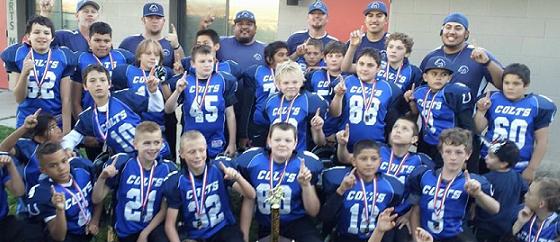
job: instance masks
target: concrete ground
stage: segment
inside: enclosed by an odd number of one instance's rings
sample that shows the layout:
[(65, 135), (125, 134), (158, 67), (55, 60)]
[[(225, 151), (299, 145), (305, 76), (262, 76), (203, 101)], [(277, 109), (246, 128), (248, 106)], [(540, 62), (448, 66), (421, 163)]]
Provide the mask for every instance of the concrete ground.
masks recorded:
[(15, 128), (16, 124), (16, 117), (15, 119), (17, 105), (15, 101), (15, 98), (12, 92), (7, 90), (0, 90), (0, 125), (6, 126), (10, 127)]

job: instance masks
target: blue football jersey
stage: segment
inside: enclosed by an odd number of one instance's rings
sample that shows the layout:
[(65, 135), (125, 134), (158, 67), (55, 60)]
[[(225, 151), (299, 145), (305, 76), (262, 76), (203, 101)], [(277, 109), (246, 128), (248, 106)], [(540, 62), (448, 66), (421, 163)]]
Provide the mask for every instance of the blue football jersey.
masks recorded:
[(307, 71), (314, 71), (311, 69), (308, 70), (308, 68), (312, 68), (311, 67), (320, 69), (326, 67), (326, 63), (325, 63), (324, 59), (321, 59), (317, 65), (313, 66), (309, 66), (304, 57), (302, 56), (303, 57), (299, 57), (295, 62), (301, 67), (302, 71), (304, 74), (309, 72)]
[(52, 194), (51, 190), (52, 188), (59, 193), (64, 193), (65, 199), (65, 211), (67, 226), (67, 233), (81, 235), (85, 234), (87, 224), (91, 219), (93, 212), (93, 205), (91, 198), (93, 188), (92, 175), (84, 169), (80, 168), (74, 168), (71, 170), (72, 178), (68, 184), (59, 184), (50, 179), (43, 179), (35, 186), (30, 189), (28, 193), (28, 200), (29, 198), (28, 208), (30, 215), (38, 218), (42, 221), (46, 223), (50, 221), (56, 217), (56, 207), (51, 203)]
[(325, 113), (327, 110), (327, 105), (326, 101), (317, 95), (303, 90), (300, 94), (291, 100), (287, 100), (282, 93), (278, 93), (268, 98), (263, 110), (260, 110), (258, 106), (254, 115), (254, 122), (259, 125), (264, 125), (269, 126), (275, 123), (282, 122), (286, 122), (291, 124), (297, 128), (298, 138), (297, 151), (301, 152), (307, 149), (307, 145), (308, 127), (311, 120), (316, 113), (317, 108), (320, 108), (321, 117), (325, 118)]
[[(224, 175), (218, 167), (216, 163), (212, 162), (206, 166), (207, 171), (206, 182), (204, 182), (204, 175), (194, 176), (193, 174), (194, 186), (191, 180), (189, 173), (186, 169), (170, 178), (166, 184), (166, 190), (165, 195), (168, 201), (169, 208), (179, 209), (183, 219), (189, 239), (207, 239), (213, 236), (225, 226), (236, 224), (229, 201), (228, 186), (223, 178)], [(201, 200), (203, 196), (201, 191), (204, 191), (204, 200)]]
[(217, 51), (216, 56), (218, 60), (230, 60), (234, 61), (239, 64), (243, 72), (249, 67), (253, 65), (261, 65), (265, 64), (264, 53), (264, 49), (266, 44), (260, 41), (256, 40), (249, 44), (241, 43), (237, 41), (235, 36), (229, 36), (225, 37), (220, 37), (220, 49)]
[(255, 96), (256, 100), (255, 102), (255, 106), (264, 106), (267, 98), (275, 94), (277, 91), (275, 83), (275, 79), (274, 70), (270, 67), (266, 65), (259, 65), (257, 66), (252, 66), (243, 74), (244, 84), (250, 89), (255, 91)]
[[(113, 92), (109, 99), (108, 107), (109, 113), (105, 111), (98, 111), (98, 107), (90, 107), (80, 113), (79, 118), (74, 128), (74, 130), (84, 136), (89, 136), (96, 137), (98, 142), (102, 143), (106, 142), (107, 146), (115, 153), (129, 153), (134, 152), (133, 140), (135, 135), (135, 129), (143, 119), (139, 114), (143, 113), (148, 111), (148, 97), (141, 96), (130, 90), (121, 90), (123, 91)], [(161, 155), (165, 156), (169, 151), (169, 147), (164, 144)]]
[[(471, 54), (475, 47), (472, 45), (468, 45), (459, 52), (452, 54), (445, 54), (443, 50), (443, 46), (437, 48), (425, 56), (419, 67), (423, 71), (429, 59), (434, 56), (441, 56), (450, 60), (452, 62), (447, 67), (453, 70), (453, 74), (450, 83), (455, 83), (459, 82), (464, 84), (468, 87), (472, 97), (478, 97), (484, 90), (489, 82), (492, 83), (499, 80), (493, 80), (487, 68), (482, 64), (478, 63), (471, 58)], [(501, 66), (501, 65), (493, 55), (487, 51), (486, 52), (490, 59)]]
[[(292, 34), (287, 38), (288, 51), (290, 55), (296, 51), (297, 47), (297, 46), (302, 44), (310, 38), (314, 38), (309, 35), (309, 31), (307, 30), (302, 30), (304, 31), (299, 31)], [(323, 46), (326, 46), (329, 42), (334, 41), (338, 41), (338, 39), (328, 34), (325, 34), (325, 35), (317, 39), (321, 40), (323, 42)]]
[(472, 105), (473, 101), (470, 95), (469, 88), (459, 83), (445, 85), (442, 89), (435, 93), (433, 93), (427, 85), (417, 88), (413, 95), (418, 110), (421, 115), (423, 140), (430, 145), (437, 145), (439, 136), (443, 130), (450, 128), (456, 127), (456, 126), (470, 130), (473, 127), (464, 127), (458, 119), (460, 113), (467, 112), (472, 114)]
[[(163, 49), (163, 63), (160, 64), (173, 69), (173, 63), (175, 62), (174, 58), (175, 58), (173, 46), (172, 48), (170, 41), (165, 38), (161, 38), (158, 42), (159, 42)], [(141, 33), (136, 35), (132, 35), (125, 38), (120, 44), (118, 48), (127, 50), (132, 53), (136, 53), (136, 50), (139, 44), (145, 39)]]
[[(364, 36), (363, 36), (359, 46), (357, 48), (354, 56), (353, 63), (355, 63), (356, 62), (358, 57), (363, 50), (363, 49), (367, 48), (371, 48), (375, 49), (380, 52), (381, 56), (384, 57), (385, 53), (386, 50), (385, 45), (386, 40), (390, 34), (386, 32), (383, 37), (379, 40), (375, 41), (370, 41), (364, 33)], [(346, 49), (348, 49), (349, 45), (349, 41), (346, 44)]]
[(176, 166), (169, 161), (160, 159), (154, 161), (153, 165), (149, 170), (143, 169), (136, 156), (120, 155), (113, 158), (117, 159), (115, 166), (119, 172), (117, 176), (106, 180), (106, 185), (114, 191), (114, 196), (116, 199), (115, 213), (116, 221), (115, 228), (119, 237), (125, 237), (132, 234), (138, 233), (148, 225), (155, 215), (159, 212), (161, 205), (165, 186), (164, 185), (170, 175), (176, 172)]
[(379, 168), (379, 172), (394, 176), (402, 183), (404, 184), (408, 176), (413, 172), (416, 167), (423, 165), (431, 168), (435, 167), (433, 161), (426, 155), (422, 153), (408, 152), (405, 156), (401, 157), (394, 155), (390, 147), (385, 145), (381, 145), (379, 150), (381, 161)]
[(226, 128), (226, 121), (225, 112), (227, 108), (233, 105), (237, 102), (235, 94), (237, 87), (237, 83), (234, 77), (224, 72), (214, 72), (208, 80), (198, 80), (194, 74), (187, 75), (187, 86), (179, 98), (178, 102), (183, 104), (182, 108), (183, 114), (182, 123), (183, 121), (183, 133), (190, 130), (196, 130), (202, 133), (206, 139), (208, 146), (208, 154), (213, 157), (222, 152), (226, 146), (226, 142), (224, 133)]
[(393, 106), (398, 102), (398, 98), (402, 98), (402, 92), (395, 84), (382, 80), (378, 80), (371, 83), (365, 83), (359, 80), (354, 74), (346, 78), (345, 82), (346, 88), (346, 92), (344, 96), (342, 114), (343, 120), (346, 120), (349, 125), (350, 135), (347, 147), (351, 151), (354, 144), (358, 141), (366, 139), (382, 142), (385, 142), (385, 133), (386, 119)]
[(555, 242), (560, 236), (560, 219), (557, 213), (555, 211), (545, 220), (543, 224), (539, 224), (535, 221), (536, 217), (535, 215), (526, 223), (516, 235), (516, 238), (521, 242)]
[(1, 169), (0, 167), (0, 220), (3, 220), (8, 214), (9, 209), (8, 206), (9, 206), (8, 201), (8, 195), (5, 189), (5, 185), (11, 178), (6, 167), (2, 167)]
[[(486, 140), (507, 139), (516, 143), (520, 151), (520, 160), (515, 167), (515, 171), (522, 172), (527, 166), (532, 157), (535, 140), (535, 133), (538, 129), (547, 127), (552, 123), (556, 110), (556, 106), (551, 99), (541, 95), (533, 94), (529, 94), (517, 101), (512, 101), (506, 98), (503, 92), (493, 92), (490, 97), (491, 105), (486, 113), (486, 117), (488, 121), (488, 130), (485, 136)], [(487, 153), (487, 147), (483, 146), (481, 153), (484, 157)]]
[[(239, 79), (240, 78), (242, 77), (242, 72), (240, 67), (238, 63), (232, 60), (222, 60), (224, 61), (219, 61), (214, 67), (214, 71), (226, 72), (235, 77)], [(196, 73), (196, 69), (195, 68), (191, 66), (191, 62), (192, 56), (187, 56), (189, 57), (184, 57), (181, 61), (182, 67), (183, 65), (184, 70), (188, 71), (188, 73)]]
[(260, 226), (270, 227), (271, 221), (271, 213), (270, 204), (266, 201), (270, 190), (271, 176), (273, 179), (273, 186), (279, 186), (284, 194), (280, 208), (280, 222), (282, 226), (290, 222), (301, 218), (306, 215), (305, 209), (303, 205), (302, 190), (297, 180), (301, 159), (305, 159), (305, 164), (312, 174), (311, 184), (316, 185), (318, 180), (318, 176), (323, 167), (322, 164), (315, 155), (307, 151), (292, 156), (287, 163), (281, 164), (273, 162), (273, 171), (270, 170), (270, 158), (268, 152), (262, 148), (253, 148), (246, 151), (235, 160), (239, 167), (238, 169), (252, 186), (256, 188), (256, 218)]
[(7, 72), (12, 72), (21, 73), (23, 67), (23, 63), (29, 53), (32, 52), (32, 57), (35, 63), (35, 68), (31, 70), (28, 79), (27, 96), (22, 102), (18, 104), (16, 126), (19, 127), (23, 124), (26, 117), (32, 114), (39, 108), (46, 112), (56, 115), (61, 115), (62, 111), (61, 80), (69, 76), (74, 72), (76, 59), (75, 54), (66, 47), (56, 48), (51, 48), (48, 53), (42, 54), (31, 51), (31, 46), (24, 44), (15, 44), (10, 46), (2, 52), (1, 57), (4, 62)]
[(55, 35), (53, 42), (52, 41), (51, 46), (64, 46), (68, 48), (74, 52), (85, 52), (89, 50), (89, 46), (88, 41), (82, 34), (79, 29), (73, 30), (67, 30), (61, 29), (63, 30), (57, 30), (54, 35)]
[[(455, 177), (451, 182), (442, 180), (438, 183), (440, 175), (441, 169), (435, 170), (429, 170), (426, 166), (421, 166), (412, 173), (407, 180), (406, 185), (406, 189), (409, 194), (407, 200), (412, 204), (417, 204), (420, 209), (420, 226), (432, 234), (435, 240), (440, 240), (456, 236), (463, 231), (462, 227), (465, 216), (466, 215), (470, 197), (464, 188), (466, 180), (462, 172)], [(484, 177), (474, 174), (470, 174), (471, 179), (475, 179), (480, 182), (482, 191), (487, 194), (491, 194), (491, 185)]]
[(422, 73), (420, 69), (414, 65), (411, 64), (407, 58), (403, 62), (402, 66), (396, 69), (392, 67), (388, 64), (386, 60), (382, 60), (377, 76), (377, 80), (385, 80), (393, 83), (399, 87), (403, 93), (408, 90), (410, 90), (413, 83), (417, 87), (421, 86), (422, 80)]
[[(88, 66), (95, 64), (101, 64), (108, 70), (111, 76), (113, 71), (117, 65), (133, 64), (135, 60), (134, 54), (126, 50), (122, 49), (112, 49), (108, 55), (103, 57), (97, 57), (90, 51), (79, 53), (77, 57), (77, 63), (76, 70), (72, 76), (72, 80), (79, 83), (83, 83), (82, 74)], [(93, 105), (93, 100), (89, 92), (84, 90), (82, 93), (82, 107), (85, 108)]]
[[(332, 100), (332, 96), (334, 88), (342, 78), (345, 78), (344, 73), (338, 76), (331, 76), (327, 70), (322, 69), (311, 72), (306, 75), (306, 80), (305, 85), (307, 90), (320, 96), (327, 101), (328, 105)], [(336, 132), (342, 128), (340, 126), (342, 121), (341, 117), (332, 117), (327, 111), (323, 130), (326, 137), (336, 133)]]

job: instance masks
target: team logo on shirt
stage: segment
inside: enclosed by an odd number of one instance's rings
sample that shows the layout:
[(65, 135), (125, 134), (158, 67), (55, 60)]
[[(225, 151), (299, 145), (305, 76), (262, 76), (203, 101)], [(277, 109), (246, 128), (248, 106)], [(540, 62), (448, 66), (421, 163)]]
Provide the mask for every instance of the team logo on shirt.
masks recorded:
[(459, 73), (463, 74), (467, 74), (469, 71), (469, 70), (468, 66), (464, 65), (462, 65), (458, 70)]
[(253, 55), (253, 58), (258, 61), (262, 60), (262, 58), (261, 54), (257, 53)]
[(170, 55), (170, 51), (167, 49), (163, 49), (163, 55), (165, 56), (169, 56)]

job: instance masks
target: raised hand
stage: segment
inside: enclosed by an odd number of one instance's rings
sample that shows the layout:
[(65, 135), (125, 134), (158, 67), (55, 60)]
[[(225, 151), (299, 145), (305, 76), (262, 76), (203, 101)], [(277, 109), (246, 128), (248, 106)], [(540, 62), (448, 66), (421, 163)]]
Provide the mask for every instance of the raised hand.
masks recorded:
[(476, 104), (477, 110), (483, 112), (481, 113), (486, 113), (486, 112), (490, 107), (492, 103), (490, 97), (490, 91), (488, 91), (484, 97), (478, 100)]
[(476, 62), (480, 64), (485, 64), (489, 62), (490, 60), (490, 59), (485, 49), (481, 47), (475, 45), (475, 46), (472, 52), (471, 53), (470, 58)]
[(210, 25), (214, 22), (215, 18), (215, 17), (210, 11), (206, 16), (202, 17), (199, 23), (199, 27), (201, 30), (204, 29), (208, 29)]
[(301, 44), (296, 47), (296, 52), (297, 56), (302, 56), (307, 52), (307, 48), (308, 42), (310, 39), (309, 37), (305, 42)]
[(343, 96), (344, 95), (346, 91), (345, 78), (341, 78), (340, 82), (336, 85), (334, 89), (335, 95), (339, 96)]
[(169, 32), (165, 38), (166, 39), (169, 41), (173, 49), (176, 49), (180, 47), (180, 45), (178, 41), (177, 31), (174, 25), (175, 24), (171, 24), (170, 32)]
[(180, 93), (184, 91), (187, 86), (187, 82), (186, 80), (187, 76), (187, 72), (185, 71), (182, 77), (178, 80), (176, 84), (176, 89), (174, 89)]
[(416, 241), (419, 242), (432, 242), (433, 240), (433, 238), (429, 232), (420, 227), (417, 227), (415, 233)]
[(477, 197), (482, 193), (481, 186), (480, 182), (474, 179), (471, 179), (468, 170), (465, 170), (464, 174), (465, 176), (466, 181), (465, 182), (464, 187), (468, 194), (472, 196)]
[(317, 108), (316, 112), (312, 119), (310, 120), (311, 126), (311, 128), (318, 131), (322, 130), (324, 123), (324, 119), (321, 117), (320, 108)]
[(337, 131), (336, 137), (337, 141), (340, 145), (344, 145), (348, 144), (349, 138), (349, 126), (348, 122), (345, 126), (345, 129), (338, 132)]
[(404, 98), (407, 103), (409, 103), (414, 100), (413, 94), (415, 91), (415, 83), (413, 83), (411, 89), (406, 91), (403, 95)]
[(58, 210), (65, 210), (65, 197), (64, 193), (60, 193), (56, 192), (55, 188), (51, 184), (51, 193), (52, 197), (51, 198), (51, 202), (55, 207)]
[(517, 220), (523, 224), (527, 223), (531, 218), (534, 214), (534, 213), (529, 207), (525, 206), (518, 212)]
[(0, 168), (2, 168), (6, 166), (8, 166), (12, 164), (12, 158), (8, 155), (0, 155)]
[(156, 93), (154, 92), (158, 91), (159, 81), (155, 76), (154, 74), (155, 72), (155, 67), (156, 66), (152, 67), (150, 72), (147, 78), (146, 83), (148, 87), (148, 89), (150, 93)]
[(22, 73), (22, 74), (29, 75), (30, 71), (34, 69), (35, 64), (32, 57), (32, 52), (30, 51), (25, 58), (23, 62)]
[(361, 42), (362, 38), (364, 34), (364, 30), (363, 24), (360, 28), (360, 29), (355, 30), (350, 33), (350, 45), (354, 47), (357, 47)]
[(302, 158), (300, 158), (300, 165), (299, 172), (297, 178), (297, 179), (299, 183), (302, 187), (306, 187), (310, 185), (310, 183), (312, 176), (311, 171), (307, 168), (305, 164), (305, 160)]
[(116, 168), (115, 164), (117, 159), (113, 159), (113, 160), (108, 166), (103, 169), (99, 177), (99, 179), (105, 179), (115, 177), (118, 173), (119, 172)]
[(236, 182), (239, 178), (240, 176), (239, 172), (235, 169), (230, 167), (227, 167), (222, 163), (220, 161), (219, 166), (220, 170), (224, 173), (224, 179)]
[(396, 226), (395, 220), (398, 216), (398, 214), (397, 213), (393, 214), (394, 209), (393, 207), (389, 207), (379, 214), (377, 222), (376, 229), (378, 229), (382, 232), (387, 232), (392, 229)]
[(337, 193), (339, 193), (339, 195), (343, 195), (346, 191), (354, 186), (356, 182), (356, 175), (355, 177), (356, 168), (353, 168), (350, 173), (347, 174), (343, 179), (337, 190)]
[(181, 57), (179, 53), (174, 53), (174, 59), (173, 68), (174, 74), (179, 74), (184, 72), (184, 69), (181, 62)]
[(35, 128), (38, 122), (38, 120), (37, 119), (42, 110), (40, 107), (39, 109), (37, 109), (35, 113), (26, 117), (24, 121), (24, 127), (27, 129), (31, 129)]
[(39, 6), (40, 10), (40, 15), (45, 17), (49, 17), (54, 7), (54, 0), (40, 0)]

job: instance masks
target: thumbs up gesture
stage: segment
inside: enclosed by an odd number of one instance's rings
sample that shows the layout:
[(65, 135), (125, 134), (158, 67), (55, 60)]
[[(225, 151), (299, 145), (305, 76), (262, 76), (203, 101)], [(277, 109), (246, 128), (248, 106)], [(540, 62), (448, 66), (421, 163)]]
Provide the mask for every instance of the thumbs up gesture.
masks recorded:
[(486, 113), (489, 109), (492, 104), (490, 97), (490, 91), (488, 91), (484, 97), (478, 100), (476, 104), (477, 110), (478, 111), (479, 111), (482, 113)]
[(229, 167), (227, 167), (222, 163), (220, 161), (219, 165), (220, 169), (224, 174), (224, 179), (236, 182), (239, 178), (240, 175), (238, 171), (233, 168)]
[(474, 179), (471, 179), (468, 170), (465, 170), (464, 174), (465, 176), (465, 183), (464, 187), (468, 194), (476, 198), (477, 197), (482, 193), (481, 186), (480, 182)]
[(407, 103), (411, 103), (409, 102), (414, 101), (413, 93), (415, 92), (415, 83), (413, 83), (411, 89), (406, 91), (403, 95), (404, 98)]
[(319, 131), (322, 130), (324, 123), (324, 119), (321, 117), (320, 108), (317, 108), (315, 115), (313, 117), (310, 121), (312, 129)]
[(307, 168), (305, 164), (305, 160), (303, 158), (299, 158), (300, 162), (299, 172), (297, 178), (299, 184), (303, 187), (305, 187), (310, 186), (310, 182), (312, 177), (311, 171)]
[(51, 198), (51, 202), (55, 207), (58, 210), (65, 210), (65, 197), (64, 193), (60, 193), (55, 190), (54, 186), (51, 185), (51, 193), (52, 197)]

